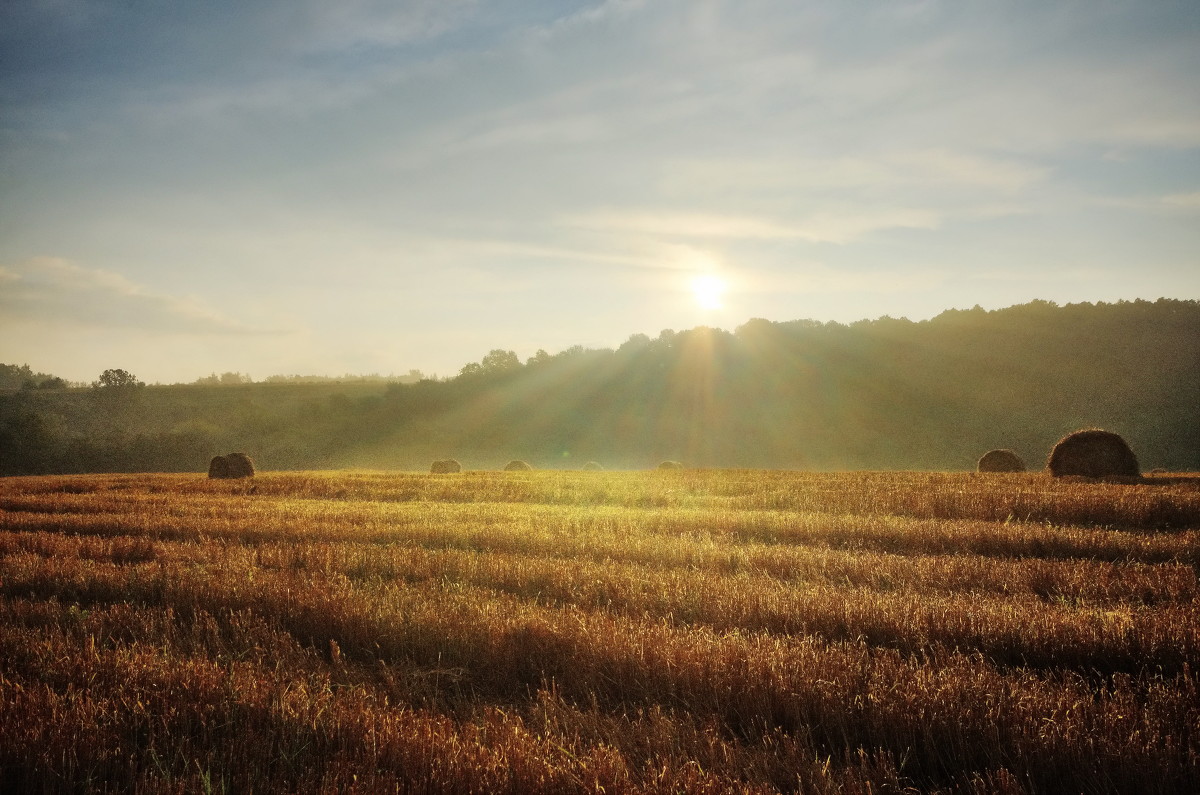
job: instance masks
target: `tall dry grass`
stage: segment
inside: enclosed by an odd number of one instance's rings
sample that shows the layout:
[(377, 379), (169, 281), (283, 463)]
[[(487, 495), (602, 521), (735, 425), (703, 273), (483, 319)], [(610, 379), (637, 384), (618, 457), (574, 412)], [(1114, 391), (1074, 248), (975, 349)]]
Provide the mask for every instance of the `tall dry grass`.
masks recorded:
[(466, 473), (452, 482), (420, 473), (259, 474), (255, 492), (190, 475), (0, 479), (0, 791), (692, 792), (1190, 792), (1200, 788), (1200, 700), (1197, 696), (1200, 481), (1184, 477), (1154, 486), (1063, 484), (1040, 474), (997, 479), (921, 473), (804, 474), (688, 471), (636, 473)]

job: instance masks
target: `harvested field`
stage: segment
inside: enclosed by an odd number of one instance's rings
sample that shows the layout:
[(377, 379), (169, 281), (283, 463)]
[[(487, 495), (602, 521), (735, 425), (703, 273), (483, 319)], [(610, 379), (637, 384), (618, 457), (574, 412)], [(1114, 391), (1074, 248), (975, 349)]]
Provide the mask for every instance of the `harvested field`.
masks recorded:
[(0, 791), (550, 792), (1192, 792), (1200, 790), (1200, 477), (1157, 477), (1140, 484), (1076, 483), (1033, 472), (997, 478), (963, 473), (805, 473), (690, 469), (646, 472), (533, 471), (520, 479), (481, 470), (450, 479), (421, 473), (258, 473), (255, 493), (198, 474), (0, 478)]

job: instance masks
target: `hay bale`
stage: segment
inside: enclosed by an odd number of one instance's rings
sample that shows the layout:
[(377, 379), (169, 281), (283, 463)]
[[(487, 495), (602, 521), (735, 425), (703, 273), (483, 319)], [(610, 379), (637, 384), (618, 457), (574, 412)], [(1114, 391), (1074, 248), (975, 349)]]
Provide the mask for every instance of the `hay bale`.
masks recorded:
[(213, 479), (225, 479), (230, 477), (228, 462), (224, 456), (218, 455), (211, 459), (208, 470), (208, 478)]
[(1026, 468), (1025, 462), (1013, 451), (1009, 449), (996, 449), (987, 452), (978, 460), (977, 471), (981, 473), (989, 472), (998, 473), (1025, 472)]
[(456, 459), (445, 459), (432, 462), (430, 472), (434, 474), (444, 474), (461, 472), (461, 465)]
[(600, 471), (605, 470), (603, 466), (597, 462), (593, 461), (589, 461), (583, 465), (582, 470), (587, 471)]
[(1140, 478), (1139, 466), (1135, 455), (1122, 437), (1115, 433), (1095, 428), (1079, 430), (1066, 436), (1055, 445), (1046, 464), (1053, 477), (1078, 476), (1092, 478)]
[(668, 470), (683, 469), (684, 466), (682, 462), (671, 460), (665, 460), (658, 465), (658, 469), (663, 470)]
[(233, 478), (246, 478), (255, 476), (255, 469), (252, 461), (246, 453), (238, 452), (232, 452), (225, 456), (229, 473), (226, 477)]
[(505, 464), (504, 471), (532, 471), (533, 467), (528, 463), (522, 460), (513, 460)]

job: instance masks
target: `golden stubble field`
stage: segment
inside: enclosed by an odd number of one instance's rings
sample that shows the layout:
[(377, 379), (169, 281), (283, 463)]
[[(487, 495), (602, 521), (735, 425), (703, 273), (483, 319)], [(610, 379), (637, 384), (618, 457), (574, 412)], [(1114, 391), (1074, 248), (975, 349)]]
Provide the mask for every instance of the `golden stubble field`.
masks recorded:
[(199, 475), (105, 475), (0, 479), (0, 792), (429, 792), (516, 793), (627, 792), (1200, 792), (1200, 585), (1200, 477), (1162, 476), (1137, 484), (1066, 482), (1042, 474), (838, 473), (684, 470), (671, 472), (265, 473), (248, 482), (210, 481)]

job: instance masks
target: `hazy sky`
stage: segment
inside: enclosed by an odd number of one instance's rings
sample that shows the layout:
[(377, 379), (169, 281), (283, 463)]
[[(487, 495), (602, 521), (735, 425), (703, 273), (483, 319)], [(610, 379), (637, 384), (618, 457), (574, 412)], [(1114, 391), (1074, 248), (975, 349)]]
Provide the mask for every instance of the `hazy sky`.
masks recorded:
[[(453, 373), (495, 348), (554, 352), (573, 345), (616, 347), (631, 334), (709, 325), (732, 329), (752, 317), (852, 321), (886, 314), (920, 320), (952, 307), (997, 308), (1038, 298), (1062, 302), (1200, 296), (1200, 1), (983, 1), (705, 0), (338, 0), (6, 0), (0, 4), (0, 360), (82, 381), (119, 366), (150, 382), (190, 381), (209, 373)], [(698, 275), (727, 285), (719, 296), (693, 293)]]

